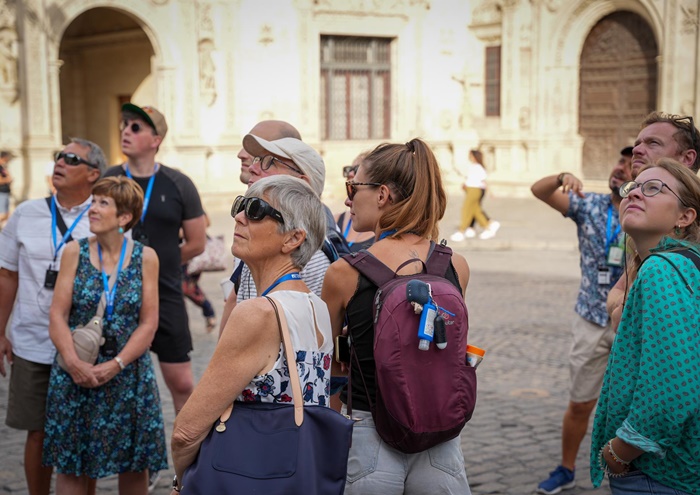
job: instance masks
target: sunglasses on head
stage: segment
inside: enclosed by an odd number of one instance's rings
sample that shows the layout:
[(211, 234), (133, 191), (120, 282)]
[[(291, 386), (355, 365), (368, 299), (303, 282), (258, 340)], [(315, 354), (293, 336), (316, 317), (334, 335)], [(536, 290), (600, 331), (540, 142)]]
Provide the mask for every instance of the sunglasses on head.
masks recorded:
[(119, 127), (121, 132), (128, 128), (130, 129), (132, 133), (137, 134), (142, 130), (146, 128), (146, 126), (137, 122), (131, 122), (131, 124), (130, 125), (128, 120), (122, 120)]
[(368, 183), (362, 182), (346, 181), (346, 191), (348, 199), (352, 201), (354, 197), (357, 192), (357, 186), (361, 185), (372, 186), (377, 187), (383, 185), (380, 183), (374, 183), (376, 182)]
[(283, 225), (284, 221), (282, 214), (268, 203), (260, 198), (252, 197), (238, 196), (233, 202), (231, 210), (231, 216), (235, 218), (241, 211), (245, 211), (245, 215), (248, 220), (257, 221), (263, 220), (265, 216), (269, 216)]
[(342, 171), (343, 177), (348, 178), (350, 174), (351, 173), (352, 173), (356, 174), (357, 172), (358, 166), (348, 165), (343, 167)]
[(90, 167), (98, 168), (96, 164), (91, 163), (74, 153), (58, 152), (55, 156), (55, 162), (57, 162), (63, 158), (64, 163), (71, 166), (76, 166), (82, 164), (84, 164)]

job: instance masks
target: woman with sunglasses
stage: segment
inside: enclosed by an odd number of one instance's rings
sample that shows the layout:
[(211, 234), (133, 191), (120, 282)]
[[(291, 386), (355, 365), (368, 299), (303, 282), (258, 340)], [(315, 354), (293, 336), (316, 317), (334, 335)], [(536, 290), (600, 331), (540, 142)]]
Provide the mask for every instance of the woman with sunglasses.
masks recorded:
[[(374, 397), (376, 392), (375, 365), (373, 352), (374, 332), (373, 302), (378, 288), (342, 258), (332, 264), (325, 277), (322, 296), (329, 308), (334, 335), (341, 335), (347, 313), (347, 325), (357, 359), (350, 362), (352, 377), (352, 396), (348, 398), (348, 387), (341, 391), (341, 401), (345, 404), (352, 400), (352, 416), (362, 418), (354, 427), (347, 474), (346, 494), (470, 494), (459, 436), (422, 452), (406, 454), (389, 447), (378, 435), (374, 426), (368, 397)], [(346, 183), (348, 197), (345, 203), (349, 208), (354, 228), (360, 232), (374, 232), (375, 242), (367, 251), (398, 275), (410, 275), (421, 272), (438, 239), (438, 223), (445, 213), (446, 197), (437, 160), (428, 145), (419, 138), (404, 144), (381, 144), (363, 159), (353, 180)], [(463, 256), (453, 253), (445, 276), (463, 295), (469, 279), (469, 268)], [(440, 469), (431, 462), (437, 460), (437, 465), (452, 466), (448, 469)]]
[[(172, 439), (172, 451), (178, 487), (187, 468), (194, 462), (201, 444), (221, 414), (233, 401), (293, 402), (289, 386), (289, 372), (301, 372), (305, 403), (327, 406), (330, 383), (330, 365), (333, 348), (328, 310), (325, 303), (307, 288), (299, 273), (323, 243), (326, 223), (320, 199), (304, 181), (290, 176), (277, 175), (258, 180), (248, 188), (246, 195), (237, 197), (230, 211), (236, 222), (232, 253), (250, 268), (259, 296), (237, 304), (228, 319), (212, 358), (202, 378), (176, 419)], [(297, 356), (296, 369), (288, 369), (274, 308), (266, 296), (274, 297), (284, 312)]]
[[(374, 241), (374, 234), (371, 232), (357, 232), (352, 225), (352, 218), (349, 210), (347, 210), (335, 216), (336, 223), (346, 241), (351, 252), (356, 252), (370, 247)], [(352, 181), (354, 178), (360, 164), (368, 152), (362, 152), (353, 160), (352, 165), (343, 168), (343, 175), (346, 181)]]
[(608, 363), (594, 423), (591, 454), (591, 474), (594, 485), (599, 486), (605, 474), (609, 476), (613, 495), (652, 493), (683, 495), (700, 493), (700, 326), (700, 179), (684, 166), (670, 159), (664, 159), (642, 170), (636, 179), (621, 185), (620, 217), (622, 228), (632, 240), (641, 263), (634, 282), (630, 282), (622, 317)]
[[(158, 259), (153, 249), (125, 238), (124, 231), (130, 229), (139, 218), (143, 203), (143, 192), (135, 182), (125, 176), (100, 179), (93, 188), (92, 204), (87, 212), (94, 237), (66, 244), (50, 311), (49, 334), (68, 371), (55, 362), (51, 371), (47, 401), (43, 463), (57, 470), (56, 495), (94, 493), (94, 480), (117, 474), (119, 478), (119, 494), (146, 494), (148, 490), (148, 472), (167, 469), (167, 454), (162, 413), (154, 368), (148, 351), (157, 327), (158, 315)], [(73, 329), (87, 325), (97, 313), (99, 307), (103, 308), (102, 335), (105, 340), (95, 364), (82, 361), (77, 355), (71, 333)]]

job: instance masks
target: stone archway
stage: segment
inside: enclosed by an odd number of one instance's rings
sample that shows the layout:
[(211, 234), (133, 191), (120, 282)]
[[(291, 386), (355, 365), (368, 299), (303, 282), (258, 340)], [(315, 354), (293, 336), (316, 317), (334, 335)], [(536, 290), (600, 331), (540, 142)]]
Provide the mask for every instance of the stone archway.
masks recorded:
[(651, 27), (640, 15), (631, 12), (619, 11), (602, 18), (590, 31), (584, 44), (580, 59), (579, 132), (584, 140), (582, 156), (583, 173), (586, 178), (607, 179), (612, 165), (616, 162), (621, 148), (632, 144), (637, 135), (641, 119), (656, 107), (657, 83), (657, 63), (658, 47)]
[(151, 72), (154, 49), (148, 37), (137, 20), (125, 13), (111, 8), (93, 8), (76, 17), (64, 31), (59, 50), (59, 58), (62, 63), (59, 80), (60, 84), (62, 135), (64, 142), (70, 137), (83, 137), (95, 142), (102, 147), (110, 163), (119, 163), (122, 159), (119, 142), (118, 124), (121, 104), (132, 99), (145, 103), (156, 100), (154, 84)]

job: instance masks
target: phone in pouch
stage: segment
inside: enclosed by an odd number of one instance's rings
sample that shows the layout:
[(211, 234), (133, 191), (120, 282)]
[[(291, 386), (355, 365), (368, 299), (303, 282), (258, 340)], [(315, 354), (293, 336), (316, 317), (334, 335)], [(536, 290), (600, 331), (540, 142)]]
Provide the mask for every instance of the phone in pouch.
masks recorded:
[(44, 287), (48, 289), (54, 289), (57, 279), (58, 271), (49, 268), (46, 272), (44, 284)]
[(102, 347), (101, 350), (102, 355), (106, 357), (115, 357), (118, 353), (117, 342), (116, 337), (105, 337), (105, 342)]
[(336, 337), (335, 346), (335, 361), (339, 363), (350, 364), (350, 343), (348, 335), (340, 335)]

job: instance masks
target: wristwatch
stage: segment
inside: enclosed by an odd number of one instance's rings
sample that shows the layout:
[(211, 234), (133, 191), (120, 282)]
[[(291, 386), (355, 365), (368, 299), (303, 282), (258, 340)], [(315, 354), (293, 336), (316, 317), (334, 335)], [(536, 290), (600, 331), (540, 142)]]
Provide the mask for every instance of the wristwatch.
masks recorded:
[(560, 187), (563, 183), (563, 179), (565, 175), (569, 175), (569, 173), (567, 172), (563, 172), (559, 174), (557, 178), (557, 181)]
[(179, 486), (177, 475), (176, 474), (173, 478), (172, 485), (172, 490), (173, 490), (178, 493), (180, 493), (180, 492), (182, 488), (183, 487)]

